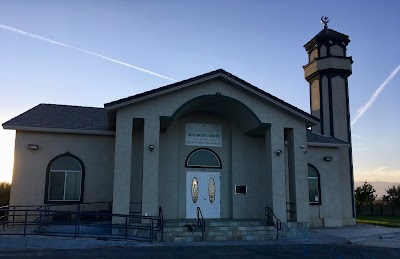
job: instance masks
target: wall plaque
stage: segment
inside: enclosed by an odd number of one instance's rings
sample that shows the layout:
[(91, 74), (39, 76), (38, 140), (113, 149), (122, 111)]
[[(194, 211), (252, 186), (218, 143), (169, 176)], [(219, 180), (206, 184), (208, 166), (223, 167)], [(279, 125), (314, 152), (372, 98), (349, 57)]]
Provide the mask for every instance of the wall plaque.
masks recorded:
[(196, 146), (209, 146), (222, 147), (222, 129), (221, 125), (208, 124), (190, 123), (186, 123), (185, 136), (185, 145)]

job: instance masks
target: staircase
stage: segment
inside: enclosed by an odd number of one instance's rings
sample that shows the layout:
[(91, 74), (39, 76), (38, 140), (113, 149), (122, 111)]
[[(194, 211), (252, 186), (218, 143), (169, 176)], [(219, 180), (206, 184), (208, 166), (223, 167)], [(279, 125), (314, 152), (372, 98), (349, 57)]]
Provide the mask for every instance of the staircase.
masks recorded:
[(200, 226), (198, 228), (197, 219), (195, 220), (164, 220), (164, 242), (192, 242), (211, 241), (261, 240), (272, 240), (277, 238), (276, 229), (275, 227), (267, 224), (267, 220), (244, 220), (222, 219), (207, 219), (204, 234)]

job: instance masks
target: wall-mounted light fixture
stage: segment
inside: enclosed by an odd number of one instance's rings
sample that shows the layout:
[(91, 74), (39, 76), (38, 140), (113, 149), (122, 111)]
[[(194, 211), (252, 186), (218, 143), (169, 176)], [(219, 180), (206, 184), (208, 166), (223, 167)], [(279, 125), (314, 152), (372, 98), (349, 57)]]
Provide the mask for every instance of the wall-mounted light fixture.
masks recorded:
[(300, 148), (304, 150), (304, 153), (307, 153), (308, 152), (305, 146), (303, 145), (301, 145)]
[(153, 145), (149, 145), (149, 150), (152, 151), (154, 150), (155, 146)]
[(282, 152), (282, 150), (277, 150), (276, 153), (277, 157), (278, 155), (279, 157)]
[(325, 156), (324, 159), (324, 161), (332, 161), (333, 158), (330, 156)]
[(28, 149), (31, 150), (38, 150), (39, 147), (38, 144), (28, 144)]

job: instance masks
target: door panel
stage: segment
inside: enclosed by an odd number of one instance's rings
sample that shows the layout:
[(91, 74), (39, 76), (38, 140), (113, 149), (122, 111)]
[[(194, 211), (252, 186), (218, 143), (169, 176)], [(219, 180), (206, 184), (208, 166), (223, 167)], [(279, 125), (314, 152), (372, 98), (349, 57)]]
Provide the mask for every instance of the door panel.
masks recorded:
[(191, 171), (187, 172), (186, 183), (186, 218), (197, 218), (197, 207), (201, 207), (200, 208), (204, 218), (220, 218), (220, 172), (197, 172)]

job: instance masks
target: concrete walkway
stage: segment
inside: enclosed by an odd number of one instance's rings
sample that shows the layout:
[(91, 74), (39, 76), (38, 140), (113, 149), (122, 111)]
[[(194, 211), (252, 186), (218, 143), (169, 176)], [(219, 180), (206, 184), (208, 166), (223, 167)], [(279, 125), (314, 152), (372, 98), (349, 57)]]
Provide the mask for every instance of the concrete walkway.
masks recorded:
[(357, 224), (358, 225), (338, 228), (328, 228), (312, 229), (309, 235), (304, 237), (285, 237), (278, 240), (256, 241), (234, 241), (212, 242), (203, 242), (153, 243), (155, 244), (127, 241), (118, 241), (108, 240), (108, 241), (92, 239), (80, 238), (75, 239), (69, 238), (42, 236), (32, 236), (28, 237), (12, 236), (0, 236), (0, 250), (13, 249), (87, 249), (99, 247), (110, 247), (155, 246), (222, 246), (226, 245), (235, 246), (258, 245), (283, 245), (306, 244), (356, 244), (366, 246), (384, 247), (393, 248), (400, 248), (400, 228), (392, 228), (369, 225)]
[(312, 233), (313, 232), (346, 239), (347, 244), (356, 244), (366, 246), (386, 247), (391, 248), (400, 248), (400, 228), (394, 228), (379, 226), (363, 224), (357, 224), (353, 226), (347, 226), (339, 228), (326, 228), (312, 229)]

